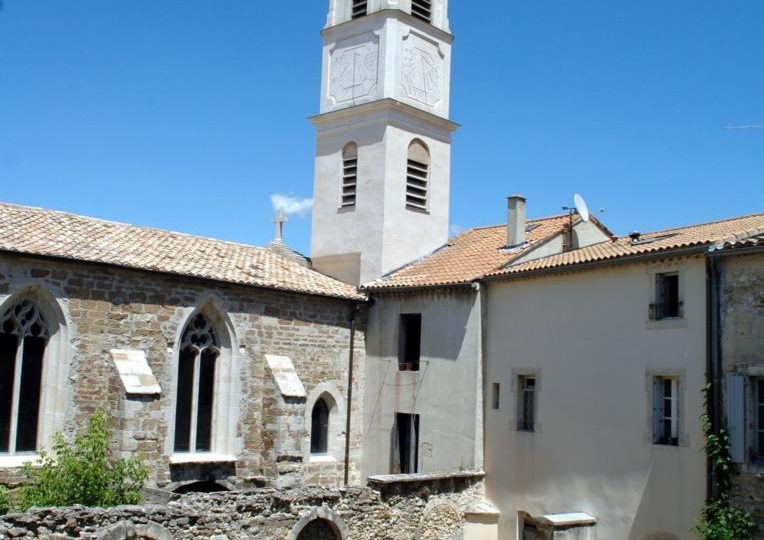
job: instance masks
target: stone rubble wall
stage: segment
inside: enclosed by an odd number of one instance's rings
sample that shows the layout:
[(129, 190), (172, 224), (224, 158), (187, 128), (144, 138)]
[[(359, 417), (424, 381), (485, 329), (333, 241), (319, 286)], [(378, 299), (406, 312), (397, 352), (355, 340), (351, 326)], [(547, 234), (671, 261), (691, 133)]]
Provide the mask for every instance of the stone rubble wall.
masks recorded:
[[(44, 410), (45, 419), (58, 414), (54, 430), (70, 434), (84, 427), (95, 410), (103, 408), (114, 421), (115, 452), (123, 456), (139, 455), (151, 469), (151, 484), (171, 489), (191, 480), (223, 480), (232, 485), (252, 485), (251, 479), (293, 477), (286, 485), (314, 481), (333, 488), (342, 485), (345, 463), (312, 464), (308, 473), (302, 469), (309, 437), (304, 428), (305, 399), (285, 402), (267, 366), (264, 354), (289, 355), (308, 394), (319, 385), (332, 382), (346, 398), (350, 331), (351, 303), (342, 300), (85, 263), (4, 254), (0, 255), (0, 309), (5, 309), (23, 293), (48, 300), (62, 320), (56, 358), (68, 372), (59, 385), (56, 411)], [(224, 466), (170, 466), (173, 445), (177, 344), (191, 313), (205, 306), (214, 311), (226, 331), (231, 365), (237, 366), (231, 387), (237, 389), (227, 410), (234, 418), (222, 439), (226, 448), (212, 451), (235, 456), (237, 463)], [(112, 349), (143, 350), (163, 392), (158, 396), (126, 396), (109, 353)], [(359, 483), (363, 427), (361, 406), (363, 401), (364, 325), (362, 312), (356, 335), (353, 422), (351, 429), (351, 482)], [(14, 484), (21, 480), (18, 469), (4, 468), (0, 470), (0, 484)], [(345, 427), (342, 419), (343, 449)]]
[[(464, 536), (464, 509), (482, 497), (482, 481), (470, 479), (400, 485), (380, 490), (357, 487), (337, 490), (317, 487), (279, 490), (268, 488), (239, 492), (182, 495), (165, 505), (124, 506), (111, 509), (97, 509), (81, 507), (33, 509), (26, 513), (0, 516), (0, 539), (31, 538), (106, 540), (130, 537), (120, 531), (150, 527), (168, 533), (172, 539), (231, 540), (243, 539), (266, 540), (313, 538), (308, 535), (298, 536), (301, 531), (319, 517), (331, 523), (338, 540), (461, 540)], [(164, 540), (157, 534), (142, 537)]]

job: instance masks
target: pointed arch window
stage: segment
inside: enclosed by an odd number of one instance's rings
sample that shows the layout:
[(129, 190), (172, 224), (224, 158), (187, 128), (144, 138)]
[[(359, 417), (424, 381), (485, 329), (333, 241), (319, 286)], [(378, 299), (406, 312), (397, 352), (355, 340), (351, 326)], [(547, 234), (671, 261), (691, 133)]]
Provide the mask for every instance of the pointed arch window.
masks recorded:
[(430, 23), (432, 19), (432, 0), (412, 0), (412, 15), (417, 18), (422, 20), (428, 23)]
[(189, 321), (182, 335), (179, 357), (174, 451), (179, 452), (209, 452), (212, 448), (212, 431), (216, 364), (221, 351), (218, 337), (208, 318), (200, 312)]
[(352, 19), (360, 18), (367, 14), (367, 0), (352, 0)]
[(11, 454), (34, 452), (37, 448), (37, 442), (44, 356), (49, 337), (49, 329), (39, 307), (32, 300), (25, 299), (17, 302), (0, 316), (0, 453)]
[(354, 143), (349, 143), (344, 147), (343, 152), (342, 192), (341, 203), (341, 207), (353, 207), (356, 203), (358, 164), (358, 158), (357, 145)]
[(410, 144), (408, 152), (406, 187), (406, 207), (410, 209), (423, 210), (427, 210), (428, 206), (428, 190), (430, 159), (429, 151), (424, 143), (416, 139)]
[(312, 411), (311, 422), (311, 454), (328, 454), (329, 427), (330, 417), (330, 408), (327, 404), (324, 398), (320, 398), (315, 404)]

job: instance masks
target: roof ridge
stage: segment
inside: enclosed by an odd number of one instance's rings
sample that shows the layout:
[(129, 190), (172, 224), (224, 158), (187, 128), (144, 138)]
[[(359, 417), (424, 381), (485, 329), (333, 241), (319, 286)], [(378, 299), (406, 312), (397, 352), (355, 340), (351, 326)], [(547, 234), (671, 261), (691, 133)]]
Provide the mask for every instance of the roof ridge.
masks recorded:
[[(706, 222), (697, 223), (652, 231), (643, 232), (641, 236), (665, 233), (698, 227), (707, 226), (736, 221), (759, 216), (764, 218), (764, 212), (757, 212), (759, 213), (754, 213)], [(630, 235), (619, 235), (615, 238), (628, 238)]]
[[(471, 231), (478, 230), (482, 230), (494, 228), (502, 228), (506, 227), (506, 222), (501, 224), (476, 226), (467, 228), (464, 232), (457, 236), (461, 236)], [(526, 219), (526, 223), (542, 221), (567, 217), (568, 215), (563, 213), (536, 218), (532, 218)]]
[(274, 253), (262, 246), (260, 246), (216, 238), (208, 236), (199, 235), (155, 227), (139, 225), (80, 214), (72, 212), (6, 202), (0, 202), (0, 207), (4, 206), (28, 211), (30, 210), (42, 213), (48, 213), (96, 222), (142, 230), (162, 233), (176, 235), (189, 238), (205, 240), (240, 247), (265, 251), (265, 252)]

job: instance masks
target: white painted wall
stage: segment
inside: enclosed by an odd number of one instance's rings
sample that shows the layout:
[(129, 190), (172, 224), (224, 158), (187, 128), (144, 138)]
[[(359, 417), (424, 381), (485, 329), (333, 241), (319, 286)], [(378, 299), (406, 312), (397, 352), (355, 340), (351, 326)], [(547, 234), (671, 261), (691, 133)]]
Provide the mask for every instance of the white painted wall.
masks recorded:
[[(471, 291), (411, 294), (404, 296), (379, 296), (370, 314), (367, 332), (366, 383), (364, 394), (365, 443), (363, 469), (363, 477), (391, 472), (391, 437), (395, 412), (420, 414), (419, 472), (427, 473), (482, 469), (482, 401), (480, 375), (481, 371), (480, 302), (478, 293)], [(401, 313), (422, 313), (421, 363), (419, 372), (398, 372), (398, 321)]]
[[(673, 260), (661, 265), (637, 264), (519, 281), (491, 282), (487, 292), (486, 390), (495, 382), (501, 385), (500, 410), (486, 409), (486, 447), (487, 497), (501, 510), (500, 539), (516, 539), (517, 511), (526, 511), (533, 515), (582, 511), (598, 518), (597, 538), (642, 540), (651, 533), (668, 532), (682, 539), (697, 538), (691, 532), (705, 497), (705, 462), (700, 424), (705, 367), (705, 261), (699, 259)], [(669, 371), (682, 374), (681, 446), (665, 447), (652, 444), (651, 374)], [(677, 321), (648, 321), (648, 305), (652, 300), (655, 272), (680, 270), (685, 319)], [(516, 376), (525, 371), (539, 374), (537, 433), (517, 432)]]

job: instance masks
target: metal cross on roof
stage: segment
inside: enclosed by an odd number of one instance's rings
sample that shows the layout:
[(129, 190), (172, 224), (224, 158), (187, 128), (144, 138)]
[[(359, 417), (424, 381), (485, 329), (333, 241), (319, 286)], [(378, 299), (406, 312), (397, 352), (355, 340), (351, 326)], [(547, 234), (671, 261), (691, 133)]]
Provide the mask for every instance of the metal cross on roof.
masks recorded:
[(276, 230), (275, 237), (273, 243), (283, 244), (283, 229), (284, 225), (288, 220), (284, 214), (283, 209), (279, 209), (275, 217), (272, 222), (276, 225)]

